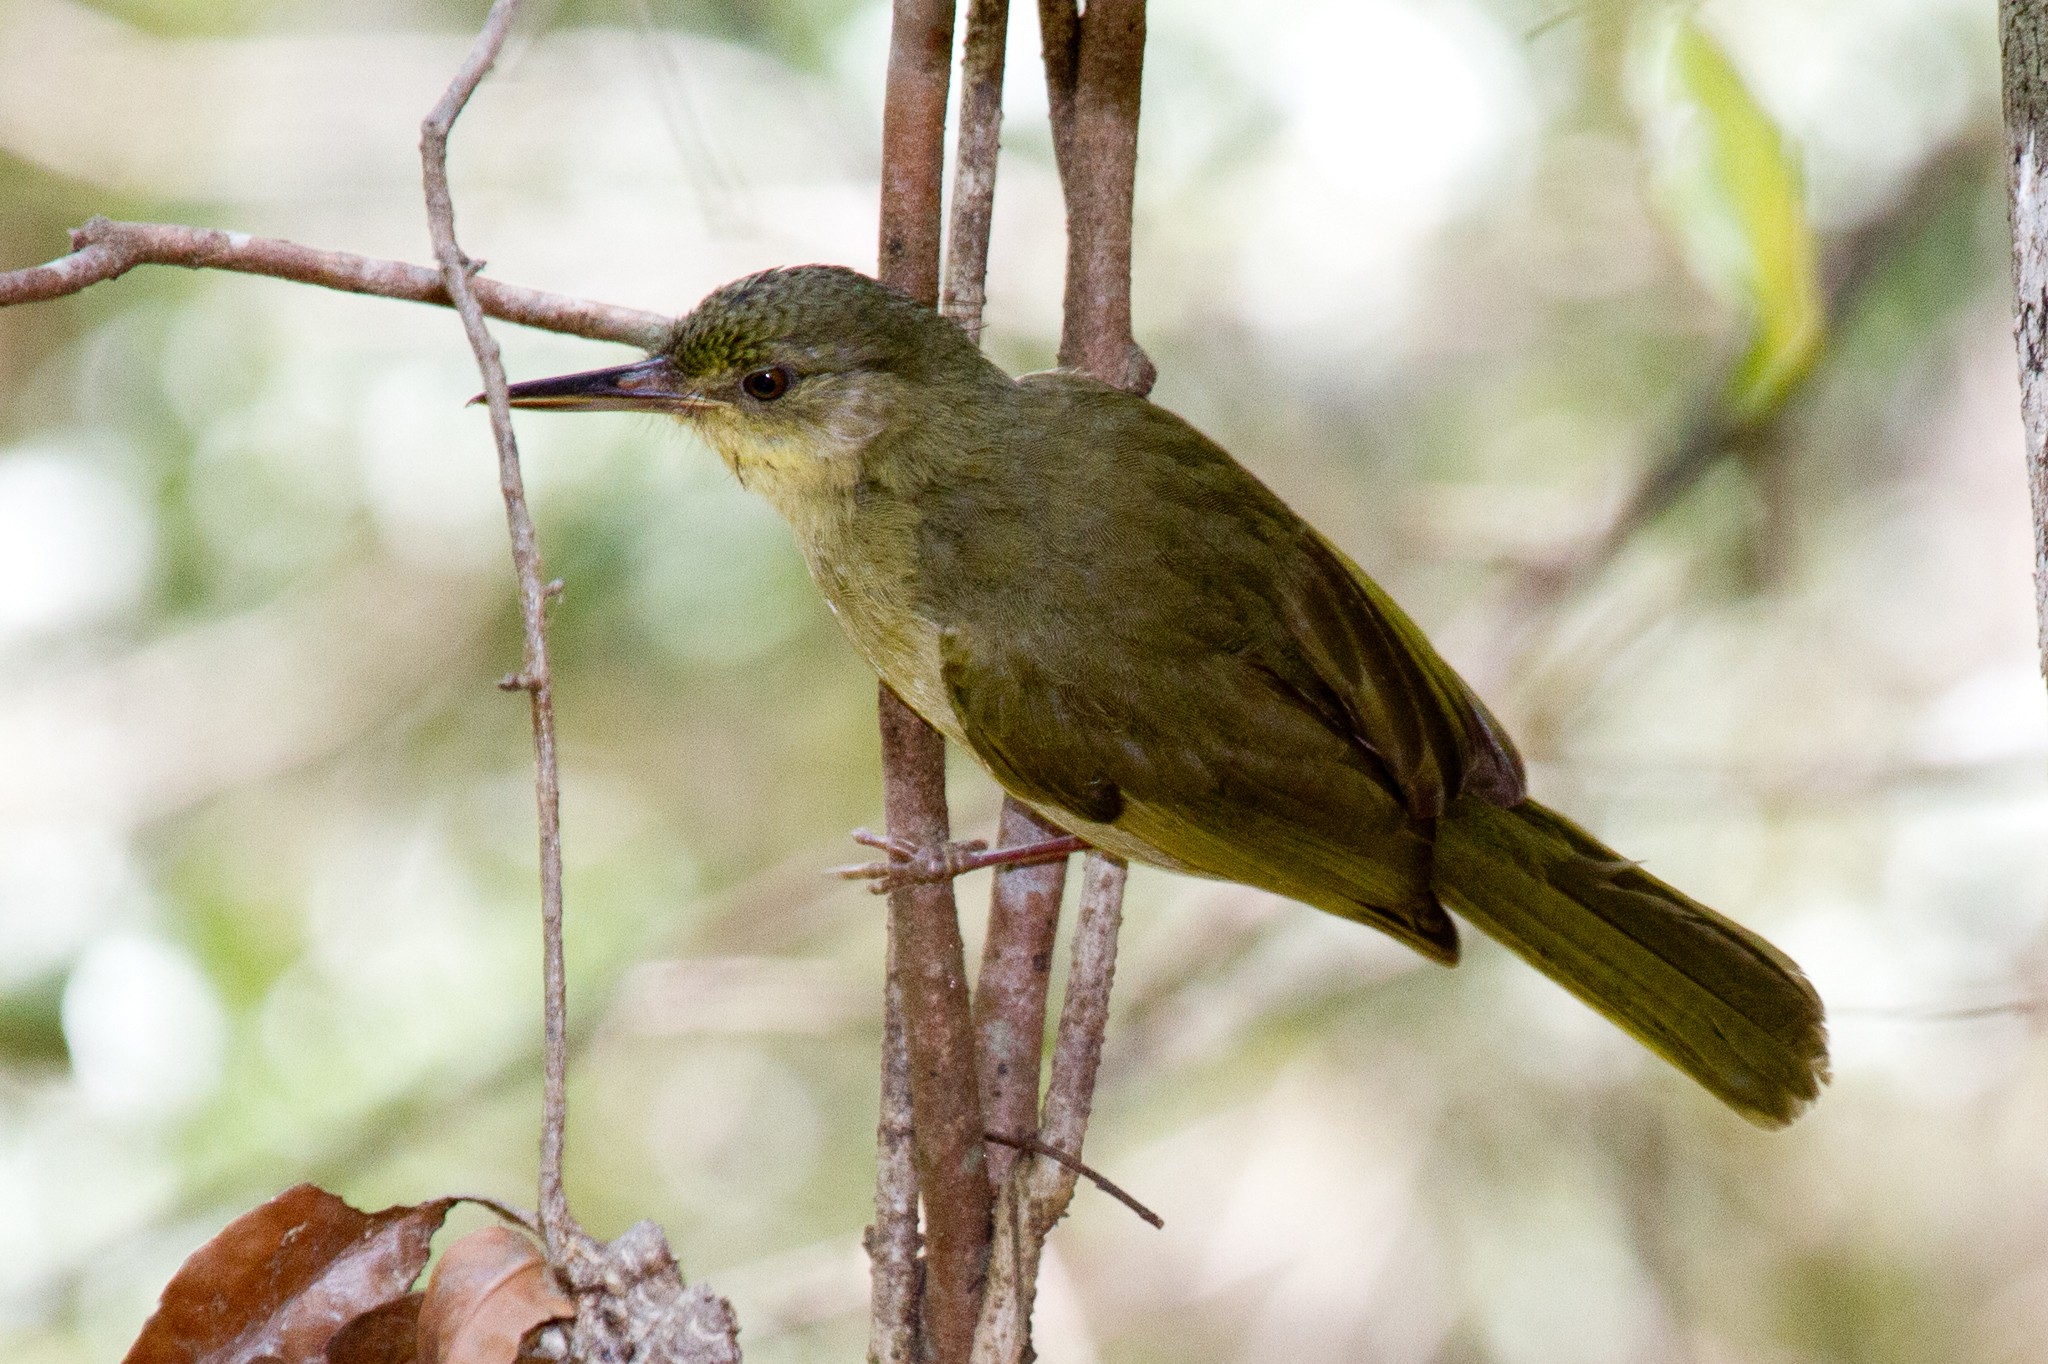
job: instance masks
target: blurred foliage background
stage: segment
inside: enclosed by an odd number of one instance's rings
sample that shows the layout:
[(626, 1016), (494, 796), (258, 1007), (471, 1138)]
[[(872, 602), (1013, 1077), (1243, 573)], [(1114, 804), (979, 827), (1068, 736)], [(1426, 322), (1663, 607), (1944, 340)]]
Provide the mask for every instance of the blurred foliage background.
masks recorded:
[[(1359, 928), (1233, 887), (1137, 874), (1091, 1158), (1167, 1217), (1161, 1234), (1085, 1190), (1047, 1262), (1039, 1346), (1047, 1361), (2015, 1361), (2048, 1355), (2048, 1049), (2036, 1024), (2048, 978), (2048, 708), (2031, 649), (2028, 536), (2009, 327), (1993, 5), (1986, 0), (1319, 0), (1278, 8), (1195, 0), (1155, 6), (1146, 75), (1134, 300), (1160, 390), (1337, 538), (1414, 612), (1520, 735), (1539, 794), (1795, 954), (1833, 1005), (1837, 1082), (1790, 1133), (1755, 1133), (1489, 943), (1447, 974)], [(450, 316), (263, 280), (150, 269), (66, 300), (0, 313), (0, 1351), (25, 1362), (116, 1358), (178, 1260), (238, 1209), (308, 1176), (369, 1207), (459, 1189), (530, 1201), (537, 1125), (537, 920), (526, 712), (491, 685), (518, 657), (509, 568), (473, 367)], [(596, 1232), (659, 1217), (685, 1263), (734, 1299), (756, 1361), (861, 1355), (882, 907), (820, 875), (879, 814), (871, 680), (829, 623), (780, 524), (685, 437), (650, 419), (540, 417), (521, 427), (550, 568), (569, 584), (556, 616), (575, 1022), (571, 1195)], [(885, 7), (874, 0), (565, 0), (539, 4), (453, 141), (463, 241), (501, 278), (666, 311), (753, 267), (817, 259), (872, 265)], [(0, 267), (49, 259), (89, 213), (198, 222), (423, 261), (415, 127), (465, 47), (481, 6), (323, 0), (0, 0)], [(1051, 362), (1063, 248), (1029, 5), (1018, 8), (993, 254), (990, 346), (1013, 369)], [(615, 349), (505, 329), (514, 377), (614, 363)], [(962, 765), (957, 823), (986, 829), (995, 792)]]

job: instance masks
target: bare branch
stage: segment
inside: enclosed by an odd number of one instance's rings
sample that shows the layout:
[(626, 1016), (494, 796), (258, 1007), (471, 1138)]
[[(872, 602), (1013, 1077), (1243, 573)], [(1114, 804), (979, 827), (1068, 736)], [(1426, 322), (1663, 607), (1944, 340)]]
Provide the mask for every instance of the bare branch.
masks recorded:
[(876, 1220), (864, 1240), (871, 1263), (872, 1285), (869, 1364), (917, 1364), (919, 1357), (919, 1316), (922, 1286), (919, 1259), (918, 1205), (919, 1191), (913, 1150), (914, 1128), (908, 1052), (904, 1035), (902, 991), (895, 965), (896, 952), (892, 925), (885, 996), (880, 1113), (877, 1132), (877, 1167)]
[[(1085, 861), (1071, 964), (1039, 1132), (1040, 1140), (1060, 1150), (1078, 1153), (1083, 1148), (1108, 1015), (1127, 867), (1122, 859), (1095, 851)], [(1071, 1172), (1063, 1170), (1032, 1182), (1033, 1195), (1047, 1227), (1063, 1213), (1075, 1183)]]
[[(450, 307), (450, 299), (440, 271), (408, 263), (317, 249), (274, 238), (169, 224), (127, 222), (95, 217), (71, 233), (73, 252), (46, 264), (0, 274), (0, 306), (41, 301), (72, 294), (146, 264), (215, 269), (282, 279), (353, 293)], [(587, 301), (474, 276), (468, 283), (484, 315), (539, 329), (654, 349), (662, 344), (672, 320), (659, 314)]]
[(2048, 676), (2048, 186), (2041, 163), (2044, 135), (2048, 135), (2048, 5), (2041, 0), (2000, 0), (2005, 120), (2010, 156), (2008, 178), (2013, 246), (2016, 342), (2019, 356), (2022, 418), (2025, 431), (2027, 474), (2033, 515), (2038, 643), (2044, 676)]
[(566, 1104), (566, 992), (562, 942), (562, 872), (559, 818), (559, 785), (545, 614), (550, 595), (534, 525), (526, 503), (501, 355), (470, 282), (474, 267), (458, 246), (447, 176), (447, 139), (458, 116), (498, 56), (518, 6), (518, 0), (495, 0), (483, 27), (459, 71), (422, 126), (421, 149), (427, 213), (442, 286), (460, 315), (485, 385), (516, 574), (524, 640), (524, 662), (515, 682), (529, 693), (535, 749), (544, 946), (544, 1102), (538, 1213), (551, 1260), (560, 1265), (580, 1235), (568, 1209), (562, 1181)]
[[(974, 1047), (964, 960), (952, 885), (945, 883), (903, 886), (889, 895), (895, 940), (894, 974), (901, 993), (913, 1108), (918, 1175), (925, 1213), (924, 1349), (930, 1359), (946, 1364), (968, 1359), (986, 1266), (992, 1195), (987, 1181)], [(953, 36), (952, 0), (895, 0), (884, 116), (878, 275), (883, 282), (932, 306), (938, 301), (943, 147)], [(920, 847), (939, 848), (949, 839), (942, 738), (884, 685), (878, 693), (888, 833)]]
[(1000, 134), (1009, 0), (969, 0), (962, 59), (960, 109), (951, 216), (947, 237), (946, 270), (940, 310), (978, 343), (981, 334), (988, 252)]
[[(988, 927), (974, 997), (982, 1109), (991, 1130), (1016, 1133), (1035, 1128), (1051, 966), (1068, 863), (1064, 857), (1055, 863), (1002, 869), (994, 878)], [(1013, 798), (1005, 798), (998, 827), (998, 848), (1041, 841), (1060, 832)], [(1016, 1162), (1012, 1151), (1000, 1146), (987, 1152), (992, 1183), (999, 1189)]]
[[(1038, 1142), (1060, 1152), (1080, 1152), (1086, 1131), (1107, 1019), (1126, 871), (1122, 860), (1093, 852), (1086, 860), (1070, 973)], [(999, 1192), (987, 1285), (975, 1341), (973, 1364), (1024, 1364), (1032, 1358), (1030, 1324), (1044, 1239), (1070, 1203), (1077, 1174), (1064, 1163), (1047, 1166), (1021, 1163)]]
[(1056, 153), (1067, 208), (1068, 244), (1060, 363), (1135, 393), (1148, 393), (1157, 371), (1131, 337), (1132, 221), (1145, 23), (1145, 0), (1093, 0), (1076, 21), (1071, 0), (1041, 0), (1041, 20)]

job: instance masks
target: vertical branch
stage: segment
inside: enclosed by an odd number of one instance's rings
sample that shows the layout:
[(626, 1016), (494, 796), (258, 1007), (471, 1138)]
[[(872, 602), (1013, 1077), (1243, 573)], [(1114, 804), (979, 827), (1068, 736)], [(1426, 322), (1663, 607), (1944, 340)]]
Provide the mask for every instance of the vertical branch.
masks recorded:
[(2015, 320), (2028, 481), (2033, 515), (2038, 643), (2044, 677), (2048, 677), (2048, 182), (2044, 182), (2040, 160), (2044, 133), (2048, 133), (2048, 4), (2041, 0), (2001, 0), (2004, 115), (2010, 154), (2008, 183), (2013, 250)]
[[(1062, 861), (997, 870), (992, 888), (989, 923), (973, 1000), (983, 1115), (989, 1131), (1007, 1135), (1029, 1134), (1035, 1126), (1051, 967), (1067, 867)], [(1014, 798), (1004, 798), (996, 846), (1009, 847), (1056, 837), (1060, 832)], [(991, 1184), (999, 1190), (1018, 1158), (1015, 1149), (998, 1144), (986, 1148)]]
[(1132, 339), (1130, 295), (1133, 209), (1145, 20), (1145, 0), (1091, 0), (1084, 15), (1076, 15), (1073, 0), (1041, 0), (1041, 25), (1056, 156), (1067, 208), (1068, 238), (1060, 363), (1137, 394), (1149, 392), (1156, 372)]
[(918, 1190), (913, 1148), (914, 1132), (909, 1063), (904, 1034), (902, 991), (897, 975), (893, 929), (888, 952), (889, 974), (886, 980), (880, 1113), (877, 1134), (876, 1221), (865, 1240), (872, 1267), (869, 1364), (916, 1364), (919, 1359), (919, 1317), (921, 1294), (917, 1208)]
[(980, 338), (1000, 132), (1009, 0), (969, 0), (962, 56), (960, 110), (951, 216), (947, 236), (946, 270), (939, 310), (977, 342)]
[[(982, 1113), (989, 1130), (1010, 1135), (1029, 1133), (1035, 1121), (1050, 969), (1066, 872), (1064, 861), (999, 869), (993, 880), (989, 924), (973, 999)], [(980, 338), (1000, 134), (1009, 0), (969, 0), (961, 72), (960, 123), (941, 310), (977, 342)], [(996, 844), (1000, 848), (1044, 840), (1062, 834), (1013, 797), (1004, 799)], [(995, 1144), (985, 1150), (992, 1187), (999, 1188), (1017, 1159), (1014, 1149)]]
[[(943, 883), (900, 887), (889, 896), (895, 948), (892, 970), (902, 1001), (902, 1020), (911, 1091), (917, 1173), (924, 1204), (926, 1245), (922, 1340), (928, 1357), (946, 1364), (968, 1359), (985, 1271), (992, 1199), (987, 1180), (965, 964), (952, 887)], [(884, 116), (879, 275), (883, 282), (931, 305), (938, 300), (943, 142), (953, 34), (952, 0), (895, 0)], [(887, 819), (890, 833), (922, 847), (941, 847), (948, 839), (943, 739), (884, 686), (879, 699)]]
[[(1069, 976), (1038, 1141), (1048, 1148), (1078, 1158), (1086, 1133), (1107, 1020), (1127, 870), (1123, 860), (1093, 852), (1086, 859)], [(1038, 1159), (1021, 1163), (999, 1192), (989, 1274), (972, 1364), (1025, 1364), (1033, 1358), (1030, 1325), (1044, 1240), (1071, 1202), (1077, 1171), (1064, 1162)]]
[(537, 535), (527, 506), (506, 393), (507, 382), (498, 346), (490, 334), (471, 283), (477, 268), (457, 244), (447, 173), (447, 142), (456, 119), (499, 55), (519, 0), (496, 0), (465, 61), (421, 128), (424, 189), (431, 236), (442, 285), (462, 320), (484, 381), (517, 580), (523, 635), (523, 663), (520, 672), (499, 685), (529, 693), (535, 750), (544, 943), (544, 1101), (539, 1200), (540, 1221), (551, 1259), (559, 1261), (575, 1231), (563, 1188), (566, 1105), (566, 992), (562, 942), (562, 871), (559, 817), (559, 790), (550, 667), (545, 630), (546, 602), (558, 585), (546, 585)]

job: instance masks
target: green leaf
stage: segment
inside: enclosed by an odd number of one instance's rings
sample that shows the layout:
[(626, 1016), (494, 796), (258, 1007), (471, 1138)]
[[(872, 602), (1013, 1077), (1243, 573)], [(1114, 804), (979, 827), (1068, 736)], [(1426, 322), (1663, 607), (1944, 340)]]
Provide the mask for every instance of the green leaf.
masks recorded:
[(1641, 105), (1661, 205), (1691, 267), (1712, 290), (1750, 316), (1751, 336), (1724, 398), (1737, 417), (1747, 423), (1762, 420), (1778, 409), (1811, 368), (1820, 353), (1826, 327), (1825, 300), (1818, 276), (1818, 255), (1797, 158), (1768, 113), (1759, 105), (1721, 45), (1689, 15), (1665, 20), (1649, 50)]

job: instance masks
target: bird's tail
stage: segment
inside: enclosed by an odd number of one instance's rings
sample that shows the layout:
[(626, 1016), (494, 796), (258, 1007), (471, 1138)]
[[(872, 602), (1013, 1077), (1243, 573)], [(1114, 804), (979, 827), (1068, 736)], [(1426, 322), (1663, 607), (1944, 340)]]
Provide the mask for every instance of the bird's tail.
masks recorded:
[(1601, 1012), (1754, 1123), (1774, 1127), (1790, 1123), (1813, 1101), (1829, 1075), (1822, 1001), (1795, 963), (1769, 943), (1626, 861), (1567, 819), (1530, 800), (1506, 810), (1466, 796), (1438, 824), (1437, 887), (1452, 908)]

